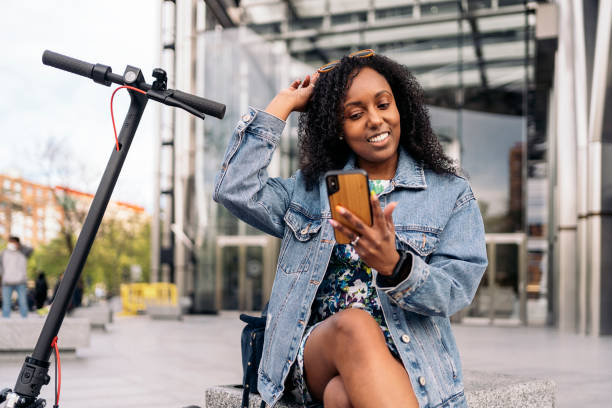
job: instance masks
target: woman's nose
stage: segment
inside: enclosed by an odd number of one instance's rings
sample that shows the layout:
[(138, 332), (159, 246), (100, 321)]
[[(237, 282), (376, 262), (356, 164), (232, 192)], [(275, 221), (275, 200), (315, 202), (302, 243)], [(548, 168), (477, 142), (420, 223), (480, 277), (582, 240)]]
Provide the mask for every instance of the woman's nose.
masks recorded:
[(370, 127), (375, 128), (376, 128), (382, 125), (383, 121), (382, 117), (379, 113), (374, 110), (370, 112), (369, 111), (369, 116), (368, 120)]

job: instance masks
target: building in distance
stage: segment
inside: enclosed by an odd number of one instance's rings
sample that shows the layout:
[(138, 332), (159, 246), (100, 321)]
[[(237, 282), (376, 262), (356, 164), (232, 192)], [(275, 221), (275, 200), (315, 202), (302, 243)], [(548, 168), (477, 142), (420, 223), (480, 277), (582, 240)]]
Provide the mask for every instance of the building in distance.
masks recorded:
[[(47, 243), (57, 237), (63, 228), (67, 227), (78, 234), (94, 195), (63, 186), (49, 186), (33, 182), (20, 178), (0, 174), (0, 238), (6, 241), (10, 235), (18, 236), (24, 244), (33, 247)], [(125, 226), (128, 227), (141, 224), (148, 221), (149, 216), (141, 206), (119, 201), (111, 201), (108, 205), (105, 216), (120, 221), (126, 221)]]

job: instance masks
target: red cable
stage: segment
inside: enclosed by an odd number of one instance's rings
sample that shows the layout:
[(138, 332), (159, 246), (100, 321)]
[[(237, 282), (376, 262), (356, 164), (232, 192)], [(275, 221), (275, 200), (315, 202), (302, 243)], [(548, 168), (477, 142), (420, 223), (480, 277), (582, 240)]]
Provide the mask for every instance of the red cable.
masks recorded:
[(59, 351), (57, 343), (58, 337), (56, 336), (53, 340), (51, 344), (51, 347), (55, 349), (56, 360), (57, 364), (57, 375), (58, 379), (57, 382), (56, 397), (56, 401), (55, 406), (59, 406), (59, 401), (61, 386), (61, 363)]
[(138, 92), (142, 94), (146, 94), (146, 92), (140, 89), (130, 86), (124, 86), (126, 85), (116, 88), (113, 92), (111, 98), (110, 105), (111, 117), (115, 136), (116, 144), (116, 150), (119, 151), (119, 145), (114, 118), (113, 109), (113, 99), (115, 95), (116, 92), (120, 89), (125, 88)]

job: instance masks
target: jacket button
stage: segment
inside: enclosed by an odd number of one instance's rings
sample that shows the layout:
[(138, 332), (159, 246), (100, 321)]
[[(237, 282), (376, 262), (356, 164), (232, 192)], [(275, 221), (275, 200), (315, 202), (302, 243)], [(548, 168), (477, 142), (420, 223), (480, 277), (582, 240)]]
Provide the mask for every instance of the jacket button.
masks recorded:
[(420, 377), (419, 378), (419, 383), (421, 386), (425, 386), (426, 385), (426, 381), (424, 377), (422, 376)]
[(251, 118), (251, 115), (249, 114), (244, 114), (242, 117), (242, 121), (244, 122), (248, 122)]
[(405, 343), (409, 343), (410, 342), (410, 338), (409, 335), (405, 334), (401, 336), (401, 341)]

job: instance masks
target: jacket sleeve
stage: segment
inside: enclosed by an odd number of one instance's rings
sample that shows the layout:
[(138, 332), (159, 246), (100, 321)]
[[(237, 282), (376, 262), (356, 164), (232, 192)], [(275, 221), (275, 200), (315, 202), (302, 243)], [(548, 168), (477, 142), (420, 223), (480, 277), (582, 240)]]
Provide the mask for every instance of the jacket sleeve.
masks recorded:
[(268, 177), (267, 169), (281, 136), (285, 122), (268, 113), (249, 107), (249, 112), (242, 117), (231, 138), (224, 156), (222, 167), (216, 177), (213, 199), (223, 205), (233, 214), (250, 225), (276, 237), (282, 237), (284, 230), (284, 223), (283, 218), (289, 206), (295, 182), (294, 178), (285, 179)]
[(450, 316), (471, 303), (487, 265), (486, 247), (483, 222), (479, 209), (471, 189), (468, 187), (456, 202), (450, 218), (440, 235), (438, 246), (427, 262), (417, 255), (412, 254), (412, 264), (408, 277), (393, 288), (382, 288), (401, 308), (424, 315)]

